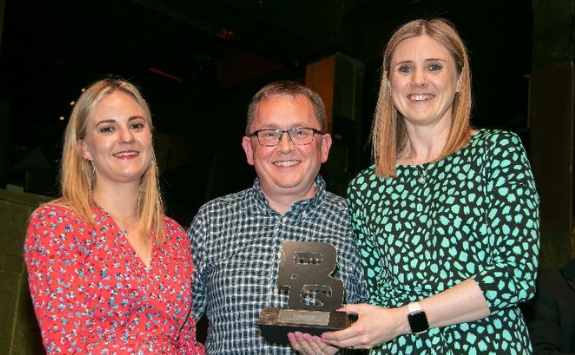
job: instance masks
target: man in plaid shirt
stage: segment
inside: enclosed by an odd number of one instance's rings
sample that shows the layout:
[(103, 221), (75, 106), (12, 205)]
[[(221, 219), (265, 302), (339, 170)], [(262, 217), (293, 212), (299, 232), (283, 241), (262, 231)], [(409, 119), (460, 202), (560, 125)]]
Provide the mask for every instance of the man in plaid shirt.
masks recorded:
[[(263, 307), (287, 308), (288, 295), (277, 287), (279, 256), (283, 240), (331, 243), (336, 248), (338, 257), (337, 266), (333, 276), (343, 281), (345, 288), (345, 303), (362, 303), (367, 301), (367, 294), (358, 252), (351, 227), (347, 204), (344, 199), (327, 191), (325, 182), (319, 174), (321, 164), (327, 160), (332, 141), (327, 129), (325, 107), (319, 95), (307, 87), (291, 81), (279, 81), (267, 85), (256, 94), (249, 105), (246, 132), (242, 144), (249, 164), (254, 166), (258, 177), (251, 188), (212, 200), (200, 208), (188, 231), (191, 240), (194, 266), (193, 295), (193, 316), (197, 322), (205, 314), (210, 322), (205, 346), (207, 355), (259, 354), (292, 355), (297, 353), (288, 345), (266, 343), (256, 324)], [(323, 354), (319, 347), (314, 352)]]

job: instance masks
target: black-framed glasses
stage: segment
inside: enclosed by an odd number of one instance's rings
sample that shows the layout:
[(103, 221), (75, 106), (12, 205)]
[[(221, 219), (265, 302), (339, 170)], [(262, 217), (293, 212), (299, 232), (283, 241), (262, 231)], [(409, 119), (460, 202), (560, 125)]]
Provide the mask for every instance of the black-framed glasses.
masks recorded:
[(305, 145), (309, 144), (313, 141), (315, 134), (324, 134), (315, 128), (301, 127), (286, 130), (276, 129), (264, 129), (255, 131), (250, 134), (250, 137), (256, 137), (260, 145), (270, 147), (277, 146), (280, 142), (284, 133), (287, 133), (291, 142), (297, 146)]

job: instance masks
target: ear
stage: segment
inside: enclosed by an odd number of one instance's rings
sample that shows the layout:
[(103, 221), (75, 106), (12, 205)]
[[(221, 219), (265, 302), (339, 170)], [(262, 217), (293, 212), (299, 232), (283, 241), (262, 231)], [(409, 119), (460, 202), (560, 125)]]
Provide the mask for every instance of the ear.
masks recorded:
[(252, 145), (252, 141), (251, 137), (245, 136), (244, 136), (242, 140), (242, 146), (246, 155), (247, 160), (248, 164), (253, 165), (254, 165), (254, 151)]
[(391, 84), (390, 80), (388, 76), (388, 72), (386, 70), (383, 75), (382, 80), (383, 80), (382, 85), (384, 85), (388, 88), (387, 89), (390, 97), (391, 95)]
[(329, 153), (332, 143), (332, 138), (330, 134), (324, 134), (322, 135), (321, 144), (321, 162), (324, 163), (327, 161)]
[(79, 139), (77, 142), (76, 146), (79, 153), (83, 158), (85, 160), (93, 160), (93, 158), (90, 153), (87, 145), (83, 140)]
[(461, 90), (462, 76), (462, 75), (461, 73), (458, 77), (456, 85), (456, 91), (458, 94)]

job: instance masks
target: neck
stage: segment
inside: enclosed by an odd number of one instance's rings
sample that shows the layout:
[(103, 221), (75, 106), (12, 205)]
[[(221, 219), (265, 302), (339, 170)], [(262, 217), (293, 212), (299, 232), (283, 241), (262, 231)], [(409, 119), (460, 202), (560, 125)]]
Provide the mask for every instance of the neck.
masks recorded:
[(430, 162), (435, 160), (440, 156), (447, 141), (450, 127), (440, 127), (436, 126), (431, 129), (417, 129), (414, 127), (408, 128), (406, 144), (401, 155), (406, 157), (412, 164), (420, 164)]
[(137, 222), (137, 210), (138, 204), (139, 186), (134, 186), (124, 185), (122, 186), (115, 186), (114, 189), (108, 188), (104, 188), (96, 186), (94, 190), (94, 200), (99, 205), (114, 218), (119, 227), (124, 230), (129, 229), (129, 227)]
[(313, 197), (317, 193), (317, 189), (314, 184), (305, 194), (299, 193), (289, 194), (291, 193), (279, 193), (275, 194), (266, 192), (266, 190), (262, 188), (262, 191), (266, 197), (271, 208), (277, 212), (281, 215), (283, 215), (289, 211), (294, 203)]

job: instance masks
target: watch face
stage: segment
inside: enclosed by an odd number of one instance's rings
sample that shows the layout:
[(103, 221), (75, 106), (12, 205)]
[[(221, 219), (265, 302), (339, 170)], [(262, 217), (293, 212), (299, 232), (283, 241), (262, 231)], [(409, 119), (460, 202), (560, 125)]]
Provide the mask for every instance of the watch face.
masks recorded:
[(416, 312), (418, 313), (413, 313), (408, 315), (408, 319), (410, 327), (412, 333), (419, 333), (427, 331), (429, 327), (428, 322), (426, 316), (424, 312)]

